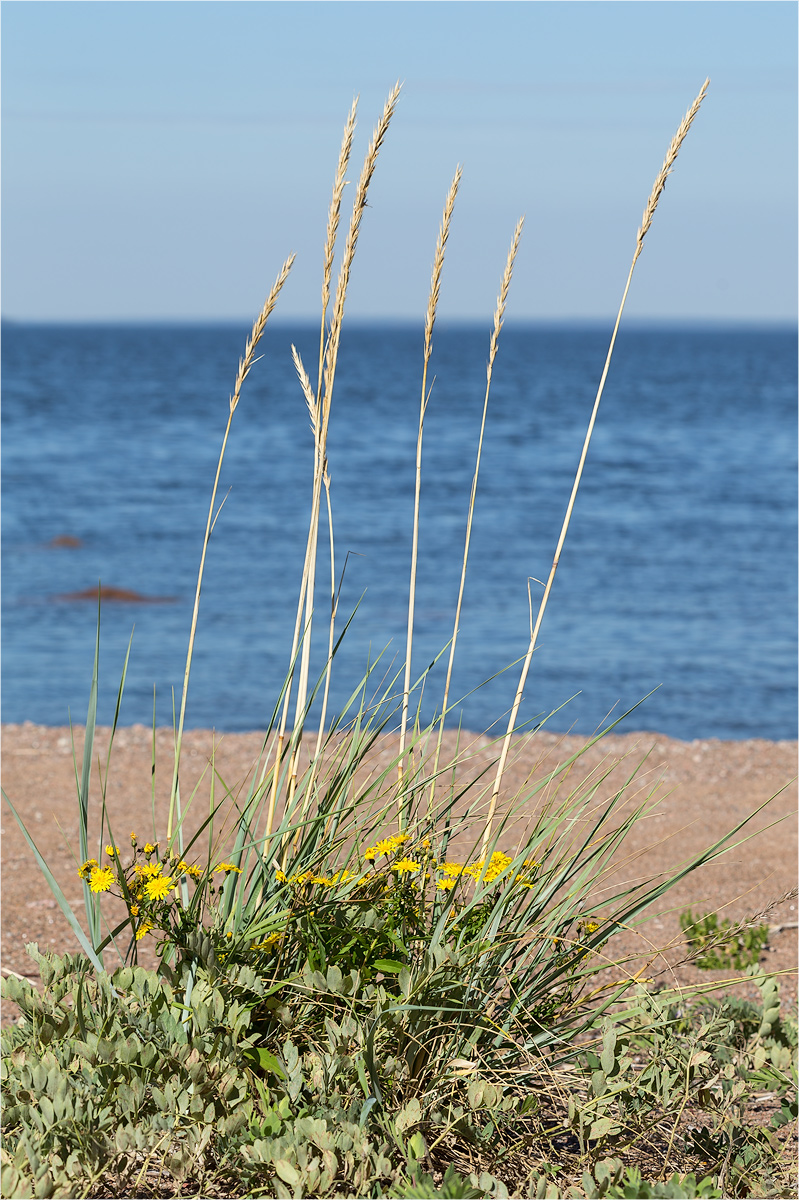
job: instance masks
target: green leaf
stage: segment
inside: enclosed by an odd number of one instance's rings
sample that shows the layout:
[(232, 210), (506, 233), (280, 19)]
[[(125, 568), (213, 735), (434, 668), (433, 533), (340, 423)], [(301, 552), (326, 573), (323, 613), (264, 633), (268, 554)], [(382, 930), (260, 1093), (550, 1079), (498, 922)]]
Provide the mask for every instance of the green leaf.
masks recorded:
[(599, 1139), (620, 1132), (621, 1127), (618, 1122), (608, 1117), (601, 1117), (592, 1123), (589, 1132), (589, 1137), (593, 1140)]
[(405, 965), (394, 960), (383, 959), (379, 959), (372, 964), (375, 969), (384, 973), (400, 974)]
[(265, 1071), (274, 1074), (280, 1079), (285, 1080), (286, 1076), (276, 1056), (262, 1046), (255, 1048), (257, 1054), (260, 1067)]

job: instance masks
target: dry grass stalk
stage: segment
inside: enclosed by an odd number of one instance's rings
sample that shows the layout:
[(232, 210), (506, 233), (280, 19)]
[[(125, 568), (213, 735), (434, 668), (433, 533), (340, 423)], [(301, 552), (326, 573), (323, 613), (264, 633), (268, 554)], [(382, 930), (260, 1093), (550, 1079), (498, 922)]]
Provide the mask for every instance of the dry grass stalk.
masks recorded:
[[(320, 409), (327, 312), (330, 296), (333, 264), (341, 210), (341, 203), (346, 182), (346, 173), (349, 163), (355, 127), (358, 101), (355, 97), (345, 127), (340, 149), (329, 212), (323, 258), (322, 304), (319, 350), (317, 392), (312, 402), (306, 389), (306, 381), (310, 387), (307, 373), (300, 374), (300, 382), (311, 413), (315, 452), (314, 472), (316, 477), (320, 444), (319, 413)], [(282, 759), (295, 662), (299, 644), (303, 610), (305, 602), (312, 539), (309, 534), (302, 576), (290, 658), (289, 686), (286, 690), (278, 733), (275, 763), (270, 800), (267, 817), (267, 833), (271, 833), (277, 794), (279, 765)], [(262, 783), (267, 769), (265, 762), (261, 779)], [(298, 357), (293, 349), (296, 367)]]
[[(307, 695), (321, 490), (326, 477), (326, 443), (341, 328), (348, 283), (369, 187), (379, 153), (398, 99), (400, 88), (398, 83), (390, 94), (369, 146), (357, 188), (337, 286), (332, 318), (323, 353), (320, 345), (320, 385), (317, 397), (319, 416), (318, 434), (315, 439), (315, 463), (312, 508), (291, 660), (295, 662), (302, 628), (301, 657), (295, 713), (295, 727), (302, 723)], [(330, 209), (324, 259), (323, 304), (326, 310), (330, 289), (333, 255), (340, 216), (340, 207), (355, 121), (355, 104), (353, 104), (345, 129)], [(266, 829), (267, 836), (272, 832), (277, 795), (279, 765), (282, 758), (290, 692), (287, 688), (278, 739)], [(297, 780), (297, 746), (290, 765), (287, 804), (291, 804)], [(326, 317), (323, 311), (322, 326), (324, 331)]]
[(345, 126), (329, 211), (323, 262), (322, 308), (317, 396), (321, 395), (327, 308), (330, 301), (332, 272), (343, 194), (346, 183), (345, 177), (350, 158), (356, 119), (358, 96), (353, 101), (350, 113)]
[(435, 252), (430, 291), (425, 321), (423, 370), (416, 456), (416, 474), (411, 565), (404, 688), (399, 750), (398, 773), (399, 784), (402, 784), (404, 767), (403, 756), (407, 732), (410, 686), (417, 564), (422, 450), (424, 420), (429, 397), (427, 386), (427, 374), (432, 351), (432, 336), (437, 312), (444, 259), (455, 201), (463, 170), (458, 165), (447, 196)]
[(264, 332), (268, 318), (273, 310), (293, 264), (295, 255), (291, 255), (284, 263), (260, 313), (256, 319), (246, 344), (244, 356), (240, 361), (233, 393), (229, 402), (229, 415), (220, 453), (210, 503), (198, 574), (184, 677), (179, 721), (175, 745), (174, 766), (167, 829), (167, 839), (171, 841), (174, 813), (177, 805), (179, 822), (179, 766), (188, 688), (199, 609), (202, 580), (208, 543), (215, 520), (214, 511), (220, 475), (233, 415), (238, 404), (243, 383), (256, 360), (254, 356), (256, 348)]
[(660, 172), (657, 177), (644, 212), (642, 225), (638, 232), (635, 250), (617, 316), (570, 496), (551, 567), (540, 604), (522, 669), (501, 752), (487, 816), (481, 851), (485, 857), (491, 838), (492, 824), (505, 767), (511, 738), (514, 731), (529, 669), (570, 521), (610, 364), (620, 323), (636, 263), (641, 253), (644, 238), (650, 226), (658, 203), (683, 141), (697, 113), (711, 81), (707, 78), (696, 99), (686, 114), (672, 141)]
[(448, 702), (464, 592), (477, 487), (494, 363), (497, 353), (499, 337), (503, 322), (515, 259), (517, 254), (524, 222), (523, 216), (515, 228), (504, 271), (494, 316), (494, 323), (490, 341), (486, 386), (475, 468), (471, 488), (461, 574), (442, 705), (438, 736), (431, 781), (430, 802), (432, 807)]
[(398, 101), (401, 87), (399, 81), (390, 93), (368, 149), (356, 191), (351, 219), (339, 274), (325, 357), (324, 382), (325, 401), (324, 434), (327, 429), (347, 289), (369, 187), (376, 165), (377, 159)]
[[(369, 187), (383, 142), (396, 106), (400, 88), (398, 83), (389, 96), (367, 152), (357, 188), (337, 286), (325, 358), (319, 442), (309, 542), (310, 550), (305, 599), (305, 635), (303, 640), (296, 708), (296, 721), (301, 722), (306, 703), (315, 584), (316, 556), (321, 490), (326, 463), (326, 445), (340, 336), (347, 290)], [(296, 784), (296, 761), (291, 772), (289, 801)]]
[(637, 243), (633, 263), (637, 260), (642, 250), (644, 237), (648, 231), (668, 177), (671, 173), (681, 146), (700, 107), (710, 83), (709, 77), (707, 78), (695, 100), (683, 119), (670, 145), (660, 172), (656, 179), (642, 217), (642, 223), (637, 235)]

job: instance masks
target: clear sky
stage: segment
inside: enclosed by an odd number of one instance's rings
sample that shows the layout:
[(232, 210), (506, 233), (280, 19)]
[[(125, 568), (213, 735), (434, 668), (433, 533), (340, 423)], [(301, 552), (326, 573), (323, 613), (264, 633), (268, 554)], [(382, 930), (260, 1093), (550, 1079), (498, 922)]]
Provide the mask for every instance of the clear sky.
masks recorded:
[(490, 318), (513, 226), (523, 212), (527, 220), (508, 315), (525, 319), (607, 319), (615, 314), (644, 205), (673, 133), (708, 74), (712, 83), (648, 235), (627, 310), (631, 318), (795, 320), (797, 299), (797, 5), (789, 0), (591, 0), (283, 2), (49, 2), (6, 0), (2, 5), (2, 312), (8, 318), (45, 320), (243, 318), (256, 313), (285, 255), (295, 250), (299, 259), (281, 301), (281, 315), (316, 317), (327, 207), (343, 124), (353, 96), (360, 92), (359, 126), (350, 176), (355, 180), (372, 127), (396, 78), (404, 91), (375, 175), (347, 308), (350, 316), (423, 318), (440, 212), (456, 163), (464, 167), (439, 308), (441, 318)]

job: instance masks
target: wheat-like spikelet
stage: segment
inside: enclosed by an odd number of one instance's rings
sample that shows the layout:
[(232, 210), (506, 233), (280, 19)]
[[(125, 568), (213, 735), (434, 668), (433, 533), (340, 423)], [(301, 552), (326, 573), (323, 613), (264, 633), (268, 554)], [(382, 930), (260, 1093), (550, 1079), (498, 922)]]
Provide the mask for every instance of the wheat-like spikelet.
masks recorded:
[(340, 217), (342, 197), (346, 183), (345, 177), (350, 157), (356, 120), (358, 97), (355, 97), (344, 130), (329, 212), (323, 262), (322, 313), (326, 313), (330, 297), (333, 260)]
[(303, 365), (301, 356), (292, 342), (291, 350), (294, 363), (311, 419), (311, 428), (316, 436), (318, 425), (318, 405), (308, 375)]
[(672, 170), (682, 144), (699, 109), (709, 86), (710, 81), (707, 77), (705, 82), (674, 136), (670, 145), (660, 172), (656, 179), (642, 217), (642, 223), (637, 235), (637, 244), (634, 258), (635, 262), (642, 251), (644, 238), (650, 227), (657, 205), (665, 187), (667, 179)]
[(234, 412), (239, 401), (241, 388), (251, 368), (257, 360), (254, 356), (254, 352), (263, 333), (269, 316), (274, 308), (281, 290), (287, 279), (295, 258), (293, 253), (284, 263), (262, 309), (253, 326), (250, 337), (246, 343), (244, 356), (240, 361), (233, 394), (230, 399), (230, 414)]
[(494, 325), (490, 344), (489, 361), (489, 369), (493, 364), (497, 351), (499, 335), (503, 324), (505, 311), (515, 258), (517, 253), (525, 217), (521, 217), (516, 226), (508, 256), (494, 315)]
[(369, 145), (357, 187), (351, 219), (339, 274), (325, 360), (325, 414), (324, 425), (326, 430), (346, 295), (352, 263), (357, 245), (361, 221), (366, 204), (368, 190), (378, 157), (399, 97), (401, 85), (398, 81), (389, 95)]
[(458, 165), (446, 200), (437, 242), (431, 279), (431, 285), (425, 321), (424, 340), (424, 355), (425, 367), (429, 362), (432, 350), (432, 336), (440, 293), (441, 276), (454, 206), (462, 174), (462, 168)]

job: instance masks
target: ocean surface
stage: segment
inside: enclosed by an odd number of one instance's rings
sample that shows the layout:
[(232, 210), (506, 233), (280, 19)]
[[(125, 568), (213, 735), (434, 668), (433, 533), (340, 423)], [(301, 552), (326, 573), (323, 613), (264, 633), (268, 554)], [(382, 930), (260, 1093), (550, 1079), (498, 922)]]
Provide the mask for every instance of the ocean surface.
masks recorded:
[[(795, 330), (629, 328), (620, 333), (576, 507), (528, 681), (521, 720), (553, 729), (587, 733), (652, 694), (623, 721), (622, 730), (654, 730), (677, 738), (782, 739), (796, 737), (797, 338)], [(197, 567), (216, 462), (247, 326), (34, 326), (6, 323), (2, 332), (2, 721), (60, 724), (85, 721), (96, 632), (97, 601), (62, 598), (103, 584), (163, 600), (159, 603), (103, 603), (101, 625), (99, 721), (110, 723), (129, 637), (135, 628), (120, 720), (152, 724), (171, 724), (173, 688), (179, 705)], [(549, 571), (611, 329), (507, 325), (501, 336), (489, 408), (454, 678), (451, 721), (479, 731), (504, 724), (529, 638), (528, 580), (535, 606)], [(294, 341), (314, 378), (319, 330), (311, 325), (270, 325), (235, 416), (219, 494), (227, 498), (213, 533), (206, 566), (186, 725), (228, 731), (264, 728), (287, 670), (310, 504), (313, 438), (289, 351)], [(330, 425), (329, 456), (340, 590), (339, 629), (355, 613), (332, 669), (332, 711), (341, 710), (374, 660), (368, 693), (390, 686), (404, 657), (422, 342), (417, 326), (345, 326)], [(423, 457), (422, 508), (413, 670), (419, 676), (450, 640), (485, 384), (488, 327), (436, 329)], [(322, 529), (312, 673), (323, 666), (330, 590), (327, 531)], [(429, 719), (441, 705), (441, 667), (426, 679), (421, 716)]]

